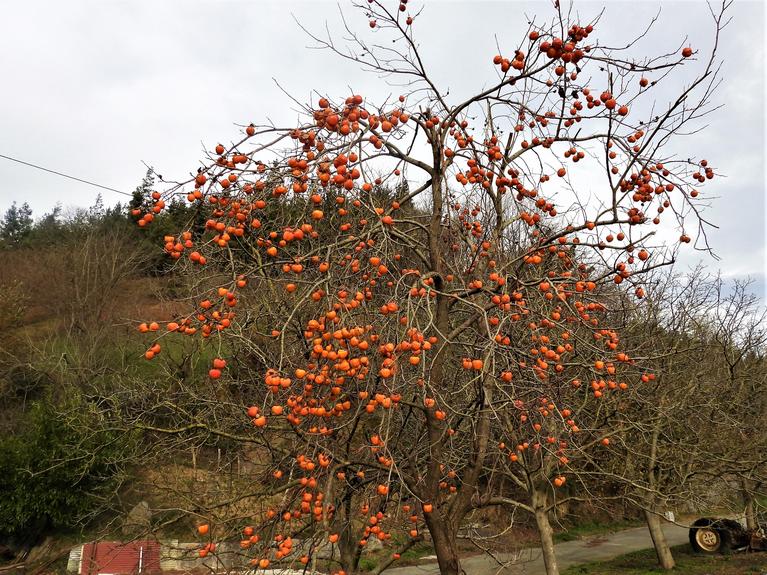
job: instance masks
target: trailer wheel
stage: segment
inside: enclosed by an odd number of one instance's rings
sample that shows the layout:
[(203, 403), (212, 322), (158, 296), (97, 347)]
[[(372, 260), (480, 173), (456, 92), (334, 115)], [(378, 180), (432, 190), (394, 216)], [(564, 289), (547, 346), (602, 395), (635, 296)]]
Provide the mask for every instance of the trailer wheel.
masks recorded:
[(717, 524), (717, 522), (705, 518), (697, 520), (689, 530), (689, 538), (691, 546), (695, 552), (709, 555), (729, 552), (731, 536), (727, 528)]

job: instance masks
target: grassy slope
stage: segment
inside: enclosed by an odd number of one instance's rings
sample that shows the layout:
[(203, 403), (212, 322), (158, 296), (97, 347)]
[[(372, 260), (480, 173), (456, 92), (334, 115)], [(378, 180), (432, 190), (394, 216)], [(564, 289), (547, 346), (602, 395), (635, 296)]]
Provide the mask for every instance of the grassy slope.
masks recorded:
[[(767, 553), (740, 553), (729, 555), (704, 556), (693, 553), (689, 545), (683, 545), (672, 548), (673, 554), (676, 561), (676, 567), (671, 573), (678, 575), (762, 575), (767, 572)], [(563, 575), (655, 575), (668, 572), (658, 567), (654, 550), (648, 549), (623, 555), (609, 561), (592, 563), (571, 567), (563, 572)]]

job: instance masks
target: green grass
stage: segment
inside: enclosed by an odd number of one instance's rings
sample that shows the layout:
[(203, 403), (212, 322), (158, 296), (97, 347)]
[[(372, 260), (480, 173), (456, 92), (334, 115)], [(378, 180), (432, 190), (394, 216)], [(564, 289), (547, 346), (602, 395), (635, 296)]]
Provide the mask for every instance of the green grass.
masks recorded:
[(657, 575), (663, 573), (672, 573), (676, 575), (762, 575), (767, 572), (767, 553), (739, 553), (735, 554), (706, 556), (694, 553), (688, 544), (672, 547), (672, 552), (676, 562), (676, 568), (671, 572), (661, 569), (657, 564), (657, 559), (653, 548), (622, 555), (610, 561), (596, 562), (571, 567), (563, 571), (562, 575)]
[(415, 545), (406, 551), (401, 556), (401, 561), (416, 561), (426, 556), (434, 554), (434, 550), (431, 544), (427, 542), (422, 542)]
[[(420, 542), (401, 554), (400, 559), (396, 561), (395, 566), (399, 567), (418, 563), (423, 557), (435, 554), (432, 545), (428, 542)], [(389, 558), (392, 551), (389, 547), (373, 552), (361, 558), (359, 568), (363, 572), (370, 572), (377, 568), (382, 561)]]
[(555, 543), (571, 541), (591, 536), (614, 532), (626, 529), (638, 527), (645, 525), (644, 521), (638, 520), (621, 520), (608, 523), (591, 521), (568, 527), (561, 531), (555, 532), (554, 537)]
[[(127, 333), (103, 338), (94, 349), (89, 349), (88, 342), (80, 343), (64, 335), (57, 335), (50, 338), (43, 344), (44, 356), (59, 361), (63, 355), (68, 356), (75, 367), (95, 367), (88, 364), (89, 360), (96, 359), (99, 367), (110, 366), (109, 377), (113, 377), (115, 373), (137, 377), (161, 377), (165, 375), (165, 358), (171, 359), (178, 364), (184, 355), (192, 355), (194, 359), (194, 367), (192, 371), (194, 375), (205, 377), (212, 361), (220, 352), (212, 345), (202, 345), (197, 341), (175, 334), (169, 334), (161, 338), (162, 355), (152, 361), (148, 361), (143, 358), (143, 352), (156, 340), (156, 336), (151, 334), (147, 336), (131, 333)], [(222, 353), (227, 353), (228, 349), (224, 346)]]
[(371, 557), (364, 557), (360, 559), (359, 566), (359, 570), (366, 572), (373, 571), (378, 565), (377, 561)]

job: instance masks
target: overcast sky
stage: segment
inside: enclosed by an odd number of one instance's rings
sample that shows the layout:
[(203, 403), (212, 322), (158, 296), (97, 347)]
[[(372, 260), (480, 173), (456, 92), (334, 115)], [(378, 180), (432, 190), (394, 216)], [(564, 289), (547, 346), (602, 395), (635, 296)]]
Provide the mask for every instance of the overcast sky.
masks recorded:
[[(327, 52), (307, 49), (311, 42), (293, 21), (294, 16), (312, 30), (337, 29), (339, 4), (321, 1), (121, 1), (1, 0), (4, 29), (0, 37), (0, 65), (5, 79), (0, 98), (0, 153), (128, 192), (136, 187), (146, 170), (142, 160), (170, 179), (180, 179), (196, 169), (204, 148), (238, 137), (237, 125), (268, 118), (280, 124), (294, 123), (298, 114), (272, 78), (299, 100), (308, 100), (313, 90), (344, 97), (351, 89), (375, 101), (399, 90)], [(708, 130), (694, 137), (692, 148), (725, 175), (706, 191), (716, 197), (705, 215), (720, 228), (710, 235), (710, 243), (721, 260), (703, 259), (710, 266), (734, 277), (752, 276), (763, 295), (765, 268), (765, 2), (738, 0), (731, 9), (732, 23), (722, 35), (723, 83), (714, 100), (725, 107), (710, 117)], [(498, 48), (511, 52), (527, 27), (528, 17), (547, 20), (554, 14), (550, 2), (411, 1), (409, 6), (425, 8), (414, 24), (424, 61), (437, 85), (449, 87), (454, 100), (494, 81), (496, 71), (490, 60)], [(674, 50), (687, 36), (690, 46), (706, 48), (714, 28), (705, 2), (612, 1), (574, 3), (585, 21), (607, 6), (597, 32), (602, 43), (617, 45), (640, 30), (660, 8), (660, 20), (642, 45), (657, 52)], [(14, 202), (28, 202), (38, 217), (58, 203), (67, 206), (90, 206), (100, 192), (108, 205), (123, 199), (117, 194), (49, 174), (0, 158), (0, 211)], [(366, 18), (341, 1), (340, 6), (349, 19), (365, 29)], [(695, 262), (696, 255), (688, 248), (683, 263)]]

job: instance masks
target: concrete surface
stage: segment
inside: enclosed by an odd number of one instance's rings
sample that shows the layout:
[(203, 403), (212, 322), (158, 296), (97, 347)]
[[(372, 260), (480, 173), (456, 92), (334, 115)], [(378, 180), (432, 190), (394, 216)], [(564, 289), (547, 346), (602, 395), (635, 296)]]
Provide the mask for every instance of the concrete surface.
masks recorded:
[[(560, 571), (575, 564), (611, 559), (621, 554), (652, 547), (652, 542), (646, 526), (559, 544), (555, 546)], [(467, 575), (546, 575), (540, 549), (525, 549), (516, 554), (500, 554), (496, 557), (501, 563), (486, 555), (480, 555), (465, 558), (461, 564)], [(439, 570), (436, 562), (424, 562), (423, 565), (412, 566), (390, 569), (384, 572), (388, 575), (439, 575)], [(672, 524), (664, 524), (663, 529), (670, 546), (682, 544), (688, 541), (688, 529)]]

